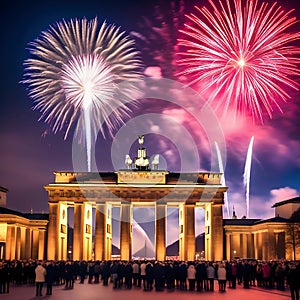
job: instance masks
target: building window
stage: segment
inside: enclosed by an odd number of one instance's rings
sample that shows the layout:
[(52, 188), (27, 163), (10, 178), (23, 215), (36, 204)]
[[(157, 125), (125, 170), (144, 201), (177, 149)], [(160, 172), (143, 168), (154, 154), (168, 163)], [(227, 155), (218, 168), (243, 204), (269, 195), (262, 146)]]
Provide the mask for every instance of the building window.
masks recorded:
[(206, 235), (207, 234), (211, 233), (209, 232), (210, 230), (209, 226), (206, 226), (205, 231)]
[(88, 224), (86, 224), (86, 228), (85, 232), (88, 234), (91, 234), (91, 226)]
[(67, 226), (63, 224), (61, 224), (61, 233), (62, 233), (66, 234), (67, 232)]

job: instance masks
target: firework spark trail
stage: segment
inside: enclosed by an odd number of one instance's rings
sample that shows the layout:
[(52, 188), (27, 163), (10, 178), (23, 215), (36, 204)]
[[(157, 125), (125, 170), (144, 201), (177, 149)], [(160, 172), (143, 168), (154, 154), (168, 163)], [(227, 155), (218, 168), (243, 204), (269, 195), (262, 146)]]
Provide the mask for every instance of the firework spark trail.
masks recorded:
[(30, 43), (29, 51), (32, 56), (24, 62), (25, 72), (22, 82), (28, 86), (30, 96), (34, 102), (33, 110), (39, 110), (41, 114), (39, 121), (43, 120), (50, 125), (54, 133), (65, 129), (65, 139), (67, 138), (72, 127), (75, 126), (75, 132), (80, 141), (85, 140), (87, 150), (88, 170), (91, 170), (91, 147), (96, 138), (99, 131), (105, 136), (103, 127), (105, 123), (110, 135), (117, 125), (122, 124), (131, 111), (130, 107), (126, 104), (131, 100), (136, 98), (136, 84), (140, 79), (141, 62), (138, 53), (135, 49), (133, 40), (118, 28), (105, 22), (100, 27), (97, 18), (90, 20), (85, 19), (60, 22), (41, 34), (34, 42)]
[(287, 90), (292, 89), (298, 90), (299, 85), (292, 77), (300, 75), (299, 62), (300, 47), (293, 45), (295, 41), (300, 39), (300, 32), (289, 32), (297, 22), (296, 18), (291, 16), (292, 10), (287, 12), (275, 2), (272, 6), (264, 2), (259, 5), (257, 0), (251, 0), (244, 2), (240, 0), (227, 0), (225, 5), (221, 0), (215, 3), (210, 0), (211, 9), (205, 7), (201, 8), (196, 7), (197, 13), (187, 15), (188, 21), (181, 33), (186, 37), (177, 41), (182, 50), (178, 54), (178, 63), (182, 68), (177, 76), (184, 76), (190, 85), (201, 84), (201, 89), (210, 95), (208, 101), (215, 104), (217, 109), (223, 108), (223, 114), (226, 115), (228, 108), (232, 109), (236, 114), (249, 112), (254, 120), (258, 119), (262, 122), (266, 112), (271, 118), (275, 107), (281, 111), (280, 102), (285, 101), (290, 98)]
[(248, 147), (247, 155), (245, 165), (243, 178), (245, 190), (246, 202), (246, 217), (249, 218), (250, 216), (250, 181), (251, 169), (252, 153), (254, 138), (254, 136), (252, 136)]
[[(219, 168), (219, 172), (222, 173), (221, 181), (221, 185), (224, 186), (226, 186), (225, 176), (224, 167), (223, 165), (222, 158), (219, 147), (217, 142), (215, 142), (216, 151), (218, 160)], [(228, 195), (226, 191), (224, 194), (224, 202), (226, 207), (228, 218), (230, 218), (229, 204), (228, 199)]]

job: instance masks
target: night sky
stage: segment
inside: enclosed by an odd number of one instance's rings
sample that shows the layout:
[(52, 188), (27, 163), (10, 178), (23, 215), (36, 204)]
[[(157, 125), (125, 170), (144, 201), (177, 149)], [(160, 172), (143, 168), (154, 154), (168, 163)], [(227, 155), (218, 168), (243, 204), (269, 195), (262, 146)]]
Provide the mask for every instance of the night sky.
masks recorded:
[[(72, 135), (65, 140), (63, 132), (54, 135), (48, 126), (42, 122), (38, 122), (39, 112), (32, 110), (32, 102), (27, 93), (25, 85), (21, 84), (24, 69), (22, 64), (29, 56), (27, 46), (52, 24), (65, 19), (86, 17), (93, 18), (97, 16), (99, 20), (118, 25), (129, 34), (134, 31), (149, 37), (147, 29), (148, 23), (143, 20), (143, 15), (155, 25), (155, 1), (94, 1), (90, 0), (80, 1), (49, 1), (6, 1), (1, 11), (1, 56), (2, 60), (1, 77), (0, 158), (0, 185), (8, 189), (6, 207), (27, 213), (32, 208), (34, 212), (48, 211), (47, 193), (42, 187), (54, 181), (53, 171), (65, 170), (72, 171)], [(300, 189), (300, 92), (289, 90), (292, 97), (288, 102), (281, 105), (283, 112), (275, 109), (272, 118), (264, 117), (264, 123), (253, 123), (251, 117), (243, 116), (233, 123), (229, 118), (219, 121), (226, 145), (225, 179), (228, 187), (228, 198), (231, 214), (233, 205), (239, 218), (246, 214), (245, 193), (243, 182), (244, 165), (250, 138), (254, 136), (250, 189), (250, 218), (270, 218), (275, 214), (271, 206), (276, 202), (298, 196)], [(183, 134), (182, 127), (191, 135), (199, 152), (200, 162), (200, 170), (218, 170), (210, 158), (216, 150), (204, 140), (192, 116), (178, 108), (157, 100), (141, 100), (132, 116), (133, 120), (142, 114), (144, 118), (149, 117), (145, 126), (153, 128), (158, 125), (165, 134), (155, 134), (156, 130), (136, 133), (141, 134), (146, 133), (145, 145), (149, 156), (159, 152), (162, 158), (162, 164), (170, 171), (188, 170), (194, 164), (190, 160), (184, 167), (178, 158), (177, 148), (180, 143), (186, 155), (190, 150), (189, 145), (180, 140)], [(137, 48), (141, 51), (145, 70), (152, 72), (157, 70), (165, 77), (174, 78), (171, 69), (177, 67), (164, 58), (169, 56), (167, 44), (156, 42), (145, 47), (137, 40)], [(99, 135), (96, 147), (96, 158), (99, 171), (112, 171), (123, 167), (124, 157), (117, 159), (117, 163), (112, 162), (111, 153), (113, 137), (104, 138)], [(293, 15), (300, 19), (300, 5), (298, 0), (279, 0), (278, 3), (287, 9), (295, 8)], [(167, 115), (176, 118), (178, 124), (172, 127), (172, 135), (167, 120)], [(168, 1), (160, 1), (164, 3), (158, 11), (163, 15), (168, 6)], [(156, 121), (148, 116), (152, 113), (162, 116), (162, 120)], [(134, 157), (137, 145), (136, 140), (131, 147), (129, 153)], [(207, 0), (192, 2), (200, 6), (209, 4)], [(190, 1), (186, 8), (187, 12), (194, 11)], [(300, 31), (300, 23), (293, 29)]]

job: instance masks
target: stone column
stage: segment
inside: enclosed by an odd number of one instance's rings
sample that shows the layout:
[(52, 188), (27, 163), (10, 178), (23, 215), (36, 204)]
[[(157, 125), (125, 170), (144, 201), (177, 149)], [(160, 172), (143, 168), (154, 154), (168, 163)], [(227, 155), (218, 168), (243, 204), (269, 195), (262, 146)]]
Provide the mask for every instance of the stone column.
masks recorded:
[(216, 204), (212, 204), (211, 211), (211, 235), (212, 241), (211, 256), (212, 260), (219, 261), (223, 260), (223, 212), (222, 205)]
[(92, 205), (89, 203), (74, 203), (74, 223), (73, 246), (73, 260), (88, 260), (92, 259)]
[(286, 232), (282, 232), (278, 233), (278, 257), (281, 258), (286, 258), (286, 242), (285, 240)]
[(121, 216), (120, 229), (120, 259), (123, 260), (130, 260), (132, 257), (132, 228), (131, 224), (132, 214), (132, 208), (130, 203), (126, 202), (121, 204), (121, 208), (120, 212)]
[(275, 230), (269, 230), (267, 234), (268, 236), (268, 241), (267, 245), (268, 249), (268, 260), (272, 260), (277, 258), (276, 243), (276, 237), (274, 231)]
[(105, 258), (105, 254), (104, 256), (105, 250), (105, 234), (106, 230), (105, 225), (105, 204), (97, 204), (96, 206), (95, 219), (95, 242), (94, 246), (95, 250), (95, 260), (104, 260)]
[(50, 260), (57, 260), (58, 258), (57, 247), (58, 249), (58, 240), (59, 230), (58, 225), (59, 211), (59, 207), (58, 203), (53, 203), (49, 202), (49, 214), (48, 233), (47, 254), (47, 259)]
[(31, 255), (32, 239), (32, 229), (30, 228), (26, 228), (25, 246), (25, 257), (26, 259), (30, 259), (32, 257)]
[(110, 204), (96, 204), (96, 217), (95, 240), (95, 260), (111, 260), (112, 238), (112, 221), (111, 214), (112, 216), (111, 210), (112, 208)]
[(247, 235), (247, 243), (248, 253), (249, 257), (254, 258), (256, 258), (255, 253), (255, 240), (254, 235), (255, 234), (251, 233)]
[(259, 256), (258, 247), (258, 233), (255, 232), (254, 235), (254, 256), (257, 260)]
[(195, 239), (195, 222), (194, 209), (195, 205), (193, 204), (182, 204), (179, 208), (179, 223), (180, 227), (179, 246), (180, 251), (179, 256), (181, 260), (194, 260), (195, 258), (195, 250), (196, 246)]
[(39, 260), (43, 260), (45, 258), (44, 254), (45, 244), (45, 230), (43, 229), (39, 229), (38, 244), (38, 258)]
[(32, 235), (33, 236), (32, 241), (32, 258), (34, 259), (38, 259), (38, 251), (39, 235), (39, 231), (37, 230), (33, 230)]
[(226, 258), (229, 262), (230, 261), (232, 257), (231, 254), (231, 234), (227, 232), (226, 233)]
[(84, 210), (83, 203), (75, 203), (74, 206), (74, 219), (73, 240), (73, 260), (82, 260), (83, 258), (83, 241), (84, 229), (83, 218)]
[[(212, 260), (212, 255), (211, 250), (212, 246), (211, 231), (211, 203), (206, 203), (204, 208), (205, 208), (205, 248), (205, 259), (208, 260)], [(231, 253), (230, 254), (231, 256)]]
[(27, 259), (26, 254), (26, 228), (24, 227), (19, 228), (21, 229), (21, 258), (23, 259)]
[(62, 202), (54, 203), (49, 202), (49, 215), (48, 234), (47, 257), (50, 260), (65, 260), (67, 257), (67, 229), (68, 224), (67, 211), (67, 204)]
[(264, 259), (263, 258), (263, 239), (262, 232), (258, 232), (257, 235), (257, 244), (258, 256), (256, 258), (260, 260)]
[(156, 259), (160, 261), (164, 261), (166, 257), (166, 204), (162, 204), (156, 203), (155, 211), (156, 215), (155, 222), (155, 230), (156, 250)]
[(249, 257), (248, 253), (247, 244), (247, 235), (249, 234), (242, 233), (241, 236), (241, 243), (242, 247), (241, 252), (241, 257), (245, 258)]
[(262, 250), (262, 259), (267, 260), (269, 259), (268, 254), (268, 234), (267, 232), (263, 232), (262, 235), (262, 247), (263, 245)]
[(19, 226), (17, 227), (16, 228), (16, 259), (19, 260), (21, 259), (21, 230)]
[(92, 205), (89, 203), (85, 202), (84, 205), (84, 216), (83, 221), (85, 229), (84, 235), (83, 238), (84, 242), (83, 249), (83, 259), (86, 260), (91, 260), (92, 258), (92, 227), (93, 223), (92, 216)]
[(6, 247), (6, 251), (5, 256), (7, 260), (12, 260), (16, 259), (16, 229), (14, 225), (8, 225), (7, 228), (7, 234)]

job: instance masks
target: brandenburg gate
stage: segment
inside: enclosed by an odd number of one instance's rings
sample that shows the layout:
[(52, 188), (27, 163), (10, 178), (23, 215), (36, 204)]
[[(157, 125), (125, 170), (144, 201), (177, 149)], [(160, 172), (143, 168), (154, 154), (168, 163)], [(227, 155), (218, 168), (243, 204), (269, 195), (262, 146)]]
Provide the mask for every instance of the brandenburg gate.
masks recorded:
[[(166, 260), (166, 231), (167, 207), (179, 207), (179, 256), (181, 260), (194, 260), (196, 247), (195, 240), (195, 220), (194, 213), (195, 207), (202, 207), (205, 211), (205, 260), (223, 260), (223, 220), (222, 207), (224, 203), (224, 194), (228, 188), (221, 185), (221, 173), (204, 172), (196, 173), (174, 173), (158, 169), (158, 161), (150, 163), (149, 159), (146, 154), (146, 149), (142, 147), (143, 137), (139, 137), (140, 146), (137, 157), (132, 161), (128, 155), (125, 161), (126, 169), (113, 172), (96, 173), (92, 172), (55, 172), (55, 182), (45, 186), (49, 199), (49, 217), (47, 258), (51, 260), (65, 260), (68, 256), (67, 250), (68, 226), (68, 207), (74, 207), (73, 250), (73, 260), (111, 260), (112, 242), (112, 207), (120, 206), (120, 260), (130, 260), (132, 256), (132, 206), (155, 207), (155, 247), (157, 260)], [(94, 247), (92, 242), (93, 226), (95, 226)], [(94, 221), (92, 212), (95, 208)]]

